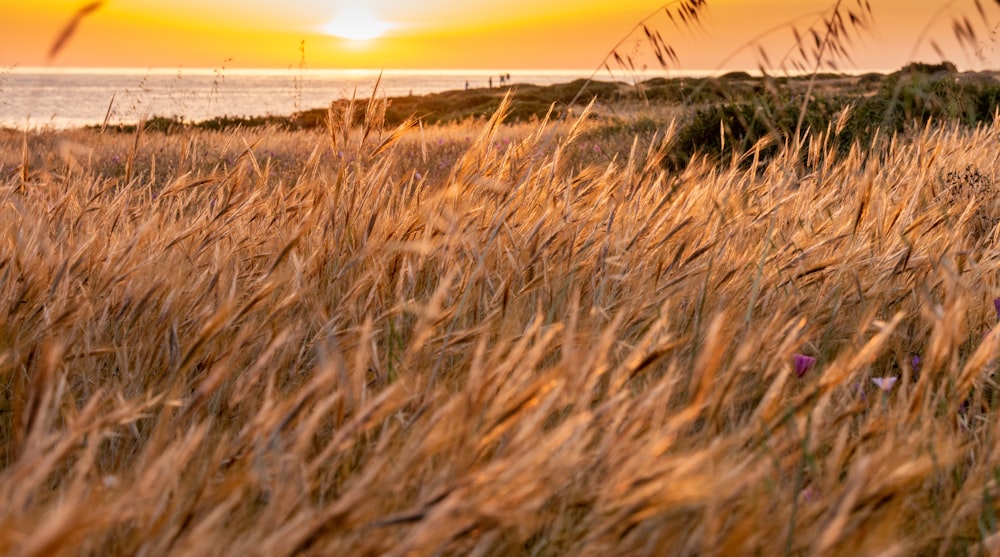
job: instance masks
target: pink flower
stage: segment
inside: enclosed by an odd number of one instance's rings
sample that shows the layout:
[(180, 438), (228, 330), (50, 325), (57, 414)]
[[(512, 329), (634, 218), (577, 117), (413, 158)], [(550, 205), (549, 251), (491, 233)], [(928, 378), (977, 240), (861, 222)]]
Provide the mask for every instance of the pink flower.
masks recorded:
[(800, 493), (800, 498), (806, 502), (810, 502), (818, 498), (818, 494), (816, 489), (811, 486), (806, 486)]
[(794, 362), (796, 375), (801, 378), (811, 369), (816, 362), (816, 358), (800, 354), (794, 354)]

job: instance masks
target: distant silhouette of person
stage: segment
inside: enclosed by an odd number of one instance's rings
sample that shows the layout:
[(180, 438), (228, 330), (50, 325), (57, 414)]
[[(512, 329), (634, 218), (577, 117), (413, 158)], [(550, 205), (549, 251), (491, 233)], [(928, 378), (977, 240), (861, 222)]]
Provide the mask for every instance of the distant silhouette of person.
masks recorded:
[(493, 86), (493, 80), (491, 75), (489, 78), (489, 88), (492, 88)]
[(470, 87), (469, 81), (467, 80), (466, 79), (465, 86), (465, 90), (468, 91)]

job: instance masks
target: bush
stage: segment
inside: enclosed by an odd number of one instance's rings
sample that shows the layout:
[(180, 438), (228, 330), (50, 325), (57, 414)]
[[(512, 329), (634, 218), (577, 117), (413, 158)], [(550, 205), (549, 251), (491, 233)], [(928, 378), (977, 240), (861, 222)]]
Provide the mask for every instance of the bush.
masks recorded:
[[(777, 153), (780, 147), (794, 136), (798, 124), (801, 98), (783, 98), (761, 95), (750, 100), (711, 105), (695, 111), (690, 121), (679, 132), (668, 164), (675, 169), (683, 167), (696, 155), (706, 155), (718, 161), (724, 161), (747, 152), (762, 140), (770, 139), (761, 149), (761, 158), (767, 159)], [(846, 102), (838, 98), (819, 97), (810, 102), (806, 115), (802, 123), (802, 131), (825, 131), (839, 110), (846, 106)], [(725, 147), (723, 148), (721, 133), (725, 135)]]
[[(877, 131), (886, 134), (901, 133), (911, 126), (921, 127), (932, 121), (952, 122), (970, 127), (992, 123), (1000, 98), (1000, 83), (989, 77), (974, 75), (955, 76), (946, 65), (913, 64), (883, 79), (871, 96), (818, 95), (809, 102), (801, 131), (824, 132), (841, 111), (851, 106), (850, 116), (841, 132), (833, 139), (840, 155), (846, 154), (852, 144), (869, 145)], [(785, 87), (768, 92), (763, 88), (753, 95), (733, 95), (727, 100), (698, 108), (680, 131), (668, 164), (679, 169), (698, 153), (723, 162), (730, 159), (734, 153), (743, 154), (767, 136), (774, 140), (760, 151), (764, 159), (776, 153), (779, 146), (794, 136), (803, 96)], [(726, 138), (725, 150), (720, 139), (720, 121)], [(871, 84), (871, 78), (861, 77), (864, 83)]]

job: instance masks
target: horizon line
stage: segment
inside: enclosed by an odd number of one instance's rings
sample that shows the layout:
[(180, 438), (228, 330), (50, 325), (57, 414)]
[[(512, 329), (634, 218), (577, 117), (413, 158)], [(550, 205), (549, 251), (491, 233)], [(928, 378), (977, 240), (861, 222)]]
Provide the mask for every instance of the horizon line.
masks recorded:
[[(577, 68), (573, 67), (531, 68), (437, 68), (433, 67), (419, 68), (350, 68), (275, 66), (242, 67), (128, 66), (100, 66), (96, 65), (74, 66), (24, 66), (15, 64), (0, 68), (0, 76), (4, 73), (41, 73), (45, 74), (78, 73), (176, 74), (186, 72), (204, 73), (210, 75), (221, 72), (236, 74), (250, 74), (264, 72), (313, 73), (333, 73), (367, 75), (390, 74), (414, 74), (479, 75), (486, 76), (501, 73), (529, 75), (551, 74), (584, 75), (650, 75), (665, 74), (669, 76), (684, 77), (693, 75), (706, 76), (743, 72), (760, 76), (761, 68), (647, 68), (631, 70), (619, 68), (609, 71), (605, 68)], [(905, 65), (898, 68), (859, 68), (827, 69), (815, 73), (822, 74), (862, 75), (868, 73), (888, 74), (902, 69)], [(768, 69), (769, 75), (807, 75), (813, 72), (802, 72), (778, 69)], [(960, 72), (991, 71), (974, 69), (958, 68)]]

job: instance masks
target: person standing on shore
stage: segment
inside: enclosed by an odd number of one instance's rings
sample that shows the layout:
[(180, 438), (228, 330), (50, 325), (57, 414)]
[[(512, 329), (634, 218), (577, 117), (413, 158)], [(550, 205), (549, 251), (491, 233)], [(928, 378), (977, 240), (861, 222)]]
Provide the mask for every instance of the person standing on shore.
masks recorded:
[(489, 89), (490, 87), (492, 90), (493, 85), (493, 81), (492, 76), (490, 76), (488, 81), (489, 85)]

